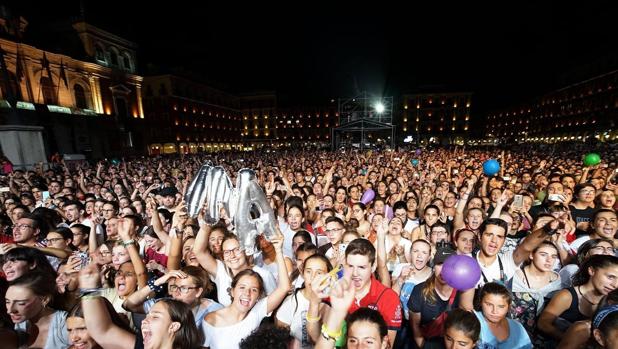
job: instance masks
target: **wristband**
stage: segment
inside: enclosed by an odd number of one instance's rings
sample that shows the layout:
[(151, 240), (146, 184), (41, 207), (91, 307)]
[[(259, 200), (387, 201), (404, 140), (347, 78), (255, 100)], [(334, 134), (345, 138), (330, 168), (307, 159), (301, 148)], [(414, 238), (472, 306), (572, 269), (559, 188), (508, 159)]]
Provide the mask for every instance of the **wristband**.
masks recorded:
[(308, 312), (306, 314), (306, 318), (307, 322), (309, 322), (313, 323), (317, 322), (321, 320), (321, 316), (319, 315), (316, 317), (314, 317), (310, 316)]
[(150, 289), (152, 291), (156, 293), (160, 293), (163, 292), (163, 286), (161, 285), (158, 286), (154, 284), (155, 280), (156, 279), (152, 278), (148, 280), (147, 285)]
[(88, 295), (92, 295), (96, 293), (98, 294), (102, 289), (103, 288), (81, 288), (79, 289), (80, 297), (82, 297)]
[(321, 328), (321, 333), (324, 338), (328, 340), (332, 340), (337, 341), (338, 338), (342, 336), (342, 331), (341, 327), (336, 333), (328, 328), (326, 324), (323, 324)]
[(122, 244), (125, 248), (126, 247), (129, 245), (135, 244), (135, 240), (133, 239), (129, 239), (131, 240), (123, 241)]

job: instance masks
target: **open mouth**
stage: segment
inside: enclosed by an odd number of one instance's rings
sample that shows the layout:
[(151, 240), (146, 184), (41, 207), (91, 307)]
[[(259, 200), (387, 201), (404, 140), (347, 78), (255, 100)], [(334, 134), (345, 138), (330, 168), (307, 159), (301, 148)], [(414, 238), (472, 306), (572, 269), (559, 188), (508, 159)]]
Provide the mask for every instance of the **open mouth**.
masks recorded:
[(152, 334), (151, 334), (150, 330), (149, 330), (142, 328), (142, 332), (143, 342), (144, 346), (145, 346), (149, 343), (152, 338)]
[(87, 347), (87, 343), (85, 342), (77, 342), (73, 343), (73, 348), (82, 349), (83, 349)]
[(249, 308), (251, 303), (250, 299), (244, 298), (240, 298), (239, 301), (241, 305), (241, 306)]
[(119, 282), (117, 288), (119, 293), (120, 292), (125, 292), (127, 288), (125, 283), (123, 282)]

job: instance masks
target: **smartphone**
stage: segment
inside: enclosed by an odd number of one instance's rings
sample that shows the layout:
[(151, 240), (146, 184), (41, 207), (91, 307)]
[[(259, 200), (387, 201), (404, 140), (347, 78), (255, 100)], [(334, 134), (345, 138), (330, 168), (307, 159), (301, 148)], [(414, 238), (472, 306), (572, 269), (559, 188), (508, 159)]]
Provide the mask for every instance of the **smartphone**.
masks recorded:
[(48, 200), (50, 196), (50, 195), (49, 191), (43, 191), (42, 194), (42, 201), (44, 202)]
[(523, 195), (514, 195), (513, 203), (513, 207), (518, 208), (524, 207), (523, 206)]
[(559, 194), (550, 194), (548, 197), (548, 201), (551, 201), (564, 202), (564, 198), (563, 195)]
[(341, 243), (339, 246), (339, 250), (338, 251), (340, 256), (344, 255), (347, 247), (347, 244), (345, 244)]
[(511, 180), (511, 177), (507, 176), (502, 177), (503, 180), (508, 182), (509, 181)]
[(0, 192), (10, 192), (10, 188), (8, 187), (0, 187)]
[(452, 172), (453, 174), (457, 174), (460, 172), (456, 169), (453, 169)]

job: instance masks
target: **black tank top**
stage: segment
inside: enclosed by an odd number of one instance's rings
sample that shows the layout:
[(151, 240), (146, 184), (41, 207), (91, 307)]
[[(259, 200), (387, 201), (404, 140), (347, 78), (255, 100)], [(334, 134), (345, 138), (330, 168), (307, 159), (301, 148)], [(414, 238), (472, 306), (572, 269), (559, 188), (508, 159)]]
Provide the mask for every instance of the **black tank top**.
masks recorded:
[(581, 313), (579, 309), (579, 301), (577, 293), (574, 287), (570, 287), (566, 289), (571, 293), (572, 300), (569, 308), (560, 315), (560, 317), (572, 323), (579, 321), (589, 319)]

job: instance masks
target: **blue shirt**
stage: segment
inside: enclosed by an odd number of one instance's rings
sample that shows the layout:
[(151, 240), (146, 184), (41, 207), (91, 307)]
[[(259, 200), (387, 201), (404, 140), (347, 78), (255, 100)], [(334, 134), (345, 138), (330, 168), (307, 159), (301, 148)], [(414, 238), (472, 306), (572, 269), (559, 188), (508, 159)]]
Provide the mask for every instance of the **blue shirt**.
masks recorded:
[(523, 326), (518, 322), (512, 319), (508, 318), (507, 319), (509, 327), (509, 337), (505, 340), (500, 342), (493, 334), (488, 326), (487, 322), (481, 312), (475, 311), (475, 314), (479, 320), (481, 325), (481, 329), (479, 341), (477, 345), (477, 349), (532, 349), (533, 347), (527, 332)]

